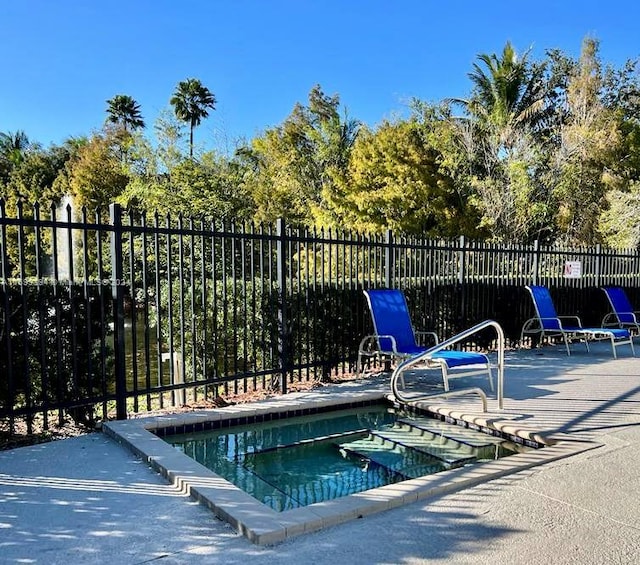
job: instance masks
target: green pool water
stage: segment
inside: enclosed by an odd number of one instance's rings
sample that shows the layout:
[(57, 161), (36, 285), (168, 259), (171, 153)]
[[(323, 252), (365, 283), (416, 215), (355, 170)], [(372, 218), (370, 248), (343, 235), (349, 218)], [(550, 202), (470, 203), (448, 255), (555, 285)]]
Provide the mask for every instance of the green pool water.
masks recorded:
[(525, 449), (503, 439), (427, 417), (400, 412), (384, 405), (344, 410), (205, 432), (168, 436), (164, 440), (276, 511), (283, 511), (462, 466), (478, 461), (501, 457)]

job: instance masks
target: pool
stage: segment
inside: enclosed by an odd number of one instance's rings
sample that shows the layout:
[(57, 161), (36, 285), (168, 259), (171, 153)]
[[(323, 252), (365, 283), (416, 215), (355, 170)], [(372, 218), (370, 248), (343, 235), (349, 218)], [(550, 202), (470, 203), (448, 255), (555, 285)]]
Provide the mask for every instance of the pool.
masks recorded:
[(165, 441), (268, 506), (280, 512), (361, 492), (486, 460), (492, 460), (541, 446), (530, 441), (528, 447), (494, 436), (436, 419), (425, 414), (396, 409), (386, 402), (359, 408), (351, 408), (221, 430), (165, 436)]
[[(519, 422), (493, 415), (460, 412), (453, 404), (424, 406), (438, 418), (467, 427), (457, 429), (483, 431), (509, 441), (515, 445), (544, 444), (544, 449), (524, 450), (508, 457), (494, 458), (494, 454), (471, 465), (453, 465), (439, 472), (409, 478), (407, 473), (380, 487), (375, 481), (364, 490), (350, 494), (346, 491), (337, 493), (335, 498), (322, 494), (322, 500), (315, 502), (313, 496), (301, 497), (299, 483), (289, 483), (290, 493), (283, 497), (280, 492), (273, 502), (259, 500), (223, 476), (220, 470), (214, 471), (185, 454), (186, 446), (181, 440), (188, 437), (197, 438), (201, 432), (226, 434), (228, 446), (245, 433), (242, 429), (249, 426), (270, 427), (275, 423), (296, 423), (298, 418), (314, 417), (327, 420), (338, 411), (377, 411), (379, 406), (388, 397), (386, 382), (376, 387), (370, 380), (360, 385), (340, 385), (334, 389), (295, 393), (265, 401), (210, 410), (204, 410), (104, 423), (102, 428), (105, 433), (130, 449), (170, 482), (213, 511), (217, 517), (227, 522), (237, 531), (256, 544), (273, 544), (294, 536), (301, 535), (435, 496), (457, 491), (525, 469), (571, 455), (589, 448), (583, 444), (546, 438)], [(261, 475), (267, 459), (274, 455), (263, 449), (255, 451), (234, 448), (231, 449), (254, 471)], [(363, 438), (353, 437), (328, 437), (328, 442), (343, 446)], [(279, 451), (285, 458), (290, 440), (278, 440), (272, 450), (278, 452), (279, 443), (285, 448)], [(179, 440), (175, 447), (165, 440), (172, 436)], [(228, 432), (241, 432), (234, 441)], [(379, 423), (383, 433), (390, 422)], [(330, 482), (321, 477), (320, 483)]]

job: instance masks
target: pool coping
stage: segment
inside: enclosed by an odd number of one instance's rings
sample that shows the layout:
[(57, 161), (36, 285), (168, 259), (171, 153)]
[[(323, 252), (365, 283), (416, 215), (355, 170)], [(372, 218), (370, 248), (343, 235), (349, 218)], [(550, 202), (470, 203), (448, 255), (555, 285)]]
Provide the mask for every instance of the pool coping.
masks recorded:
[(255, 499), (231, 483), (173, 447), (156, 434), (171, 429), (171, 433), (182, 433), (179, 429), (196, 428), (205, 422), (236, 423), (259, 419), (265, 415), (288, 413), (295, 415), (325, 410), (329, 407), (342, 408), (369, 402), (373, 404), (389, 399), (387, 392), (378, 391), (353, 391), (341, 396), (312, 393), (298, 393), (279, 398), (214, 409), (107, 422), (101, 427), (107, 435), (127, 447), (182, 491), (206, 506), (252, 542), (259, 545), (269, 545), (281, 542), (288, 538), (307, 533), (434, 496), (461, 490), (481, 483), (599, 447), (598, 443), (572, 440), (567, 436), (545, 436), (515, 422), (492, 414), (466, 413), (450, 406), (420, 404), (425, 408), (443, 417), (461, 420), (475, 426), (493, 429), (526, 440), (545, 444), (544, 448), (516, 454), (508, 457), (449, 470), (290, 510), (278, 512)]

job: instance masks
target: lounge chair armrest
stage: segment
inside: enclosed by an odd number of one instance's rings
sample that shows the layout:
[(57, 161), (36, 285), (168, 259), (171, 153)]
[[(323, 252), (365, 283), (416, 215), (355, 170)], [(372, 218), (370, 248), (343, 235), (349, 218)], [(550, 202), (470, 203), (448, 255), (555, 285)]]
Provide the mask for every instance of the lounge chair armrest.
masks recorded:
[(522, 333), (539, 333), (542, 329), (541, 320), (536, 317), (529, 319), (525, 321), (522, 327)]
[(558, 318), (562, 324), (562, 320), (574, 320), (579, 328), (583, 327), (580, 318), (577, 316), (558, 316)]
[(424, 331), (416, 331), (415, 333), (416, 337), (421, 336), (431, 336), (433, 339), (435, 344), (439, 344), (439, 338), (436, 332)]
[[(548, 318), (533, 318), (527, 321), (525, 324), (528, 322), (537, 322), (540, 327), (538, 331), (560, 331), (563, 327), (562, 321), (562, 317), (550, 317)], [(555, 328), (549, 329), (544, 327), (544, 323), (542, 323), (546, 321), (551, 321), (555, 322), (560, 326), (556, 330)], [(571, 318), (570, 316), (565, 318)]]
[(383, 335), (374, 334), (366, 336), (361, 340), (359, 348), (359, 352), (368, 352), (363, 348), (367, 345), (367, 341), (377, 345), (376, 352), (381, 352), (383, 351), (380, 346), (380, 339), (384, 338), (391, 339), (392, 351), (397, 354), (397, 343), (395, 337), (392, 335)]
[(618, 318), (616, 313), (610, 312), (604, 316), (601, 323), (602, 327), (614, 326), (618, 326), (619, 324)]
[[(601, 325), (604, 327), (619, 326), (622, 324), (640, 324), (640, 312), (610, 312), (604, 316), (603, 320)], [(625, 315), (631, 317), (631, 321), (620, 322), (620, 317)]]

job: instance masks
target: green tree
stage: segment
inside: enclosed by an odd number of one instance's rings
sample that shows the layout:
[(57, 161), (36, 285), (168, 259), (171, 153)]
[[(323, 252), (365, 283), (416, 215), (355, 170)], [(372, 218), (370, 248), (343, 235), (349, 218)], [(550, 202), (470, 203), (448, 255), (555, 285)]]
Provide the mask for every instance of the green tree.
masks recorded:
[(449, 99), (453, 102), (460, 104), (480, 125), (487, 126), (499, 134), (500, 141), (508, 147), (514, 129), (525, 127), (534, 127), (540, 124), (549, 113), (547, 90), (544, 78), (545, 66), (529, 62), (529, 50), (519, 57), (511, 43), (507, 42), (500, 57), (495, 54), (478, 54), (479, 63), (473, 63), (474, 70), (468, 75), (474, 85), (470, 99)]
[[(40, 218), (49, 219), (51, 211), (50, 204), (59, 200), (61, 196), (56, 185), (56, 180), (71, 155), (68, 146), (52, 146), (45, 150), (37, 144), (31, 144), (11, 171), (4, 186), (0, 185), (0, 195), (5, 201), (5, 205), (9, 214), (14, 215), (20, 202), (22, 206), (22, 218), (34, 218), (34, 204), (40, 205)], [(18, 246), (18, 229), (10, 225), (7, 229), (7, 254), (17, 273), (20, 254), (23, 258), (27, 276), (35, 274), (35, 231), (28, 227), (22, 230), (22, 244)], [(46, 229), (41, 230), (40, 251), (41, 259), (50, 253), (50, 232)], [(44, 267), (46, 262), (42, 261), (40, 267)]]
[(619, 120), (615, 110), (606, 106), (601, 97), (603, 86), (602, 66), (598, 54), (598, 41), (588, 37), (583, 43), (580, 59), (569, 78), (566, 95), (566, 118), (558, 130), (558, 144), (550, 172), (554, 183), (553, 194), (557, 209), (556, 220), (563, 241), (568, 244), (592, 244), (598, 241), (598, 220), (607, 203), (606, 192), (616, 185), (612, 165), (620, 159), (623, 142)]
[(215, 110), (216, 99), (213, 93), (197, 79), (191, 78), (179, 83), (173, 95), (170, 100), (170, 104), (174, 107), (174, 111), (177, 118), (189, 124), (190, 130), (190, 157), (193, 157), (193, 136), (194, 128), (199, 125), (203, 119), (208, 117), (208, 109)]
[(608, 207), (600, 213), (598, 228), (602, 241), (612, 248), (621, 248), (640, 249), (640, 223), (638, 219), (640, 215), (640, 183), (635, 183), (627, 190), (619, 190), (615, 189), (608, 192), (606, 196)]
[(140, 110), (140, 106), (131, 96), (118, 94), (107, 101), (107, 115), (106, 122), (114, 124), (123, 128), (125, 132), (131, 131), (146, 127)]
[(103, 216), (107, 218), (107, 208), (125, 189), (129, 180), (128, 174), (121, 163), (119, 141), (115, 132), (108, 131), (95, 134), (84, 143), (79, 146), (76, 152), (66, 163), (64, 169), (58, 176), (55, 182), (54, 188), (58, 194), (69, 194), (78, 208), (85, 206), (90, 217), (98, 210), (102, 211)]
[(0, 155), (14, 164), (17, 165), (21, 162), (25, 152), (31, 144), (27, 136), (24, 132), (19, 130), (15, 132), (0, 133)]
[(134, 174), (124, 192), (116, 200), (127, 208), (151, 214), (156, 211), (169, 212), (174, 218), (178, 214), (195, 218), (226, 218), (240, 221), (250, 219), (253, 213), (252, 200), (243, 190), (241, 182), (242, 169), (236, 163), (214, 153), (206, 152), (197, 162), (193, 160), (183, 160), (161, 175), (145, 174)]
[(254, 139), (250, 147), (241, 148), (238, 153), (245, 166), (244, 184), (256, 203), (256, 220), (270, 222), (282, 216), (292, 223), (308, 225), (333, 223), (332, 210), (326, 203), (336, 189), (336, 180), (347, 168), (351, 151), (358, 134), (360, 123), (347, 117), (341, 117), (339, 96), (326, 96), (318, 84), (309, 92), (308, 105), (297, 104), (282, 125), (268, 130), (261, 136)]
[(549, 187), (540, 181), (543, 170), (540, 166), (553, 115), (552, 97), (546, 70), (546, 64), (530, 63), (528, 51), (520, 58), (509, 41), (500, 55), (480, 54), (469, 77), (474, 85), (469, 99), (449, 99), (464, 108), (466, 116), (454, 119), (460, 144), (466, 152), (469, 181), (475, 192), (473, 200), (482, 212), (481, 227), (489, 230), (496, 240), (525, 239), (536, 237), (547, 221), (550, 207)]
[(0, 132), (0, 183), (5, 183), (12, 169), (17, 166), (22, 162), (25, 153), (30, 145), (27, 135), (22, 131), (14, 132)]
[(415, 120), (409, 121), (385, 122), (374, 131), (364, 129), (354, 146), (347, 174), (340, 184), (340, 199), (332, 201), (342, 219), (341, 224), (352, 229), (381, 233), (388, 228), (404, 233), (434, 236), (445, 236), (458, 235), (467, 231), (464, 227), (468, 219), (477, 217), (455, 188), (452, 178), (441, 165), (441, 154), (427, 139), (425, 129)]

